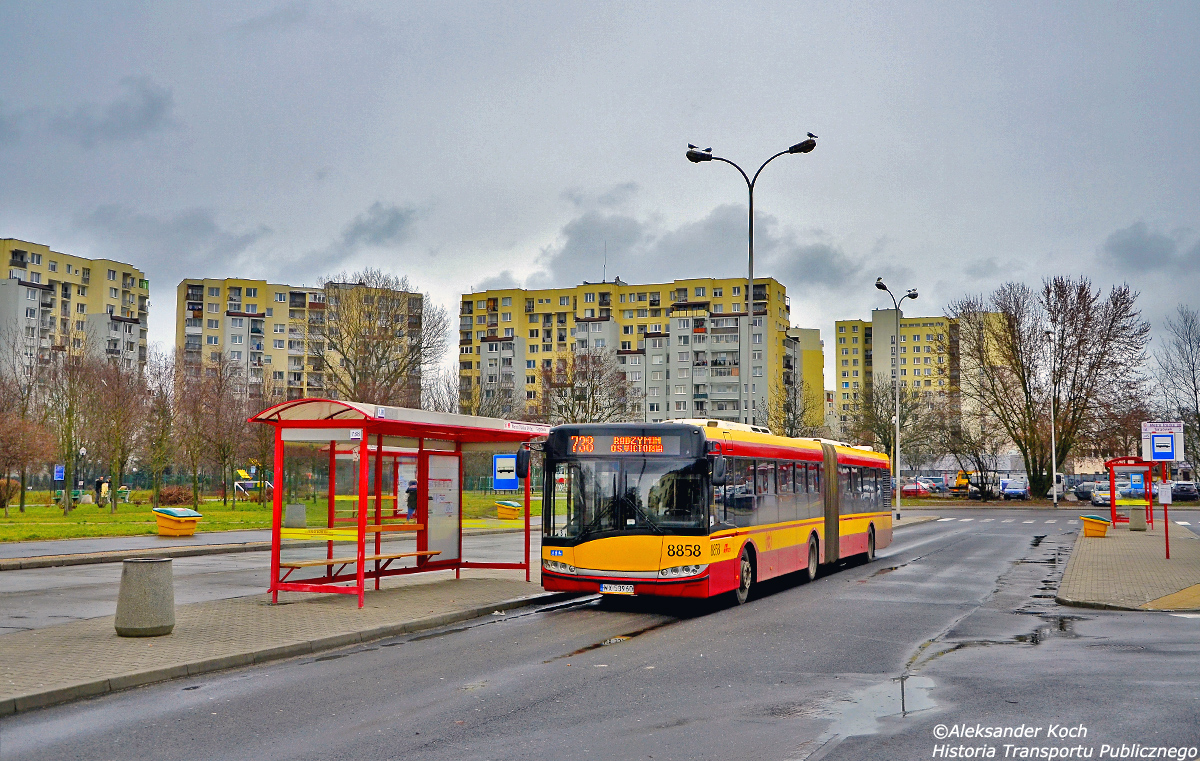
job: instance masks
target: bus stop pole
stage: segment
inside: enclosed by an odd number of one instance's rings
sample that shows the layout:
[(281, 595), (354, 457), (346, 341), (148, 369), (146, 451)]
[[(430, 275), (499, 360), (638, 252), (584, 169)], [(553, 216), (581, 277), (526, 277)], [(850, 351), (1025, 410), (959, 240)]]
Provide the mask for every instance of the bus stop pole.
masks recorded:
[(524, 511), (525, 553), (524, 557), (527, 583), (531, 580), (530, 553), (531, 500), (531, 489), (532, 465), (530, 465), (525, 473), (524, 484)]
[(278, 603), (278, 585), (281, 550), (282, 507), (283, 491), (284, 447), (281, 426), (275, 425), (275, 436), (273, 486), (271, 565), (270, 589), (272, 594), (272, 603)]

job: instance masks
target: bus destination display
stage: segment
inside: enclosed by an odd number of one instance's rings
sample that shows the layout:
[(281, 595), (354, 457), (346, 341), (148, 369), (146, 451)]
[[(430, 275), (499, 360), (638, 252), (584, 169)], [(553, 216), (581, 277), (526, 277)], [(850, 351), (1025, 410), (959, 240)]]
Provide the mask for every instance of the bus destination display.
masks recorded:
[(680, 451), (680, 436), (570, 436), (571, 454), (631, 454), (678, 455)]

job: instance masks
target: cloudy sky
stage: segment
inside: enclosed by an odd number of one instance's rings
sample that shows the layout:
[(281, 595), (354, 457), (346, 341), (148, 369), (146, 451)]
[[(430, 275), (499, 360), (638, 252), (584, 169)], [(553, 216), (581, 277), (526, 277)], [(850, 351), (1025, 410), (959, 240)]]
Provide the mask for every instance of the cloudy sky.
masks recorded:
[(921, 313), (940, 313), (946, 301), (1014, 279), (1035, 282), (1052, 273), (1085, 274), (1104, 287), (1126, 280), (1140, 290), (1146, 315), (1157, 324), (1179, 302), (1194, 304), (1200, 257), (1200, 8), (1194, 3), (543, 3), (387, 2), (31, 3), (2, 0), (0, 16), (6, 47), (0, 82), (0, 236), (42, 242), (59, 251), (126, 260), (145, 270), (152, 282), (151, 340), (172, 341), (175, 285), (184, 277), (243, 275), (311, 285), (322, 275), (374, 265), (407, 276), (453, 311), (463, 290), (510, 283), (566, 285), (599, 278), (606, 247), (609, 275), (631, 281), (745, 273), (745, 185), (729, 165), (688, 163), (682, 154), (690, 140), (742, 164), (754, 165), (812, 131), (821, 137), (815, 153), (780, 158), (764, 172), (757, 190), (756, 272), (781, 279), (791, 293), (794, 324), (831, 331), (833, 319), (861, 316), (883, 303), (871, 283), (881, 274), (897, 289), (919, 287)]

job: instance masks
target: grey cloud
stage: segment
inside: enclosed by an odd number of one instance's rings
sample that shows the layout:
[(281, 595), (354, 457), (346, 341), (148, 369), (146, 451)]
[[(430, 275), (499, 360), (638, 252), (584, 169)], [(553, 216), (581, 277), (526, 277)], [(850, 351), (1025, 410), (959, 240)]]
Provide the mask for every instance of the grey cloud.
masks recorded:
[(620, 206), (632, 200), (640, 189), (640, 186), (635, 182), (631, 181), (619, 184), (597, 197), (597, 203), (606, 207)]
[(233, 27), (238, 32), (244, 34), (279, 31), (292, 28), (306, 21), (309, 16), (309, 3), (302, 0), (296, 0), (291, 2), (284, 3), (267, 12), (250, 18)]
[[(600, 280), (605, 244), (608, 252), (606, 275), (609, 280), (619, 276), (628, 282), (647, 281), (701, 276), (728, 277), (746, 274), (747, 234), (746, 207), (732, 204), (718, 206), (704, 218), (663, 231), (655, 220), (644, 221), (631, 216), (588, 211), (563, 226), (561, 244), (544, 251), (540, 263), (543, 271), (528, 278), (528, 287), (548, 287)], [(756, 219), (756, 276), (775, 277), (794, 291), (841, 288), (858, 276), (863, 266), (830, 240), (802, 241), (793, 231), (780, 232), (776, 218), (759, 214)]]
[(493, 289), (503, 289), (516, 288), (520, 287), (519, 283), (510, 270), (505, 270), (498, 274), (484, 279), (474, 286), (474, 291), (483, 291)]
[(1138, 221), (1129, 227), (1116, 231), (1109, 235), (1102, 247), (1102, 256), (1120, 269), (1132, 271), (1142, 271), (1170, 266), (1178, 248), (1176, 240), (1160, 233), (1150, 231), (1144, 221)]
[(343, 244), (346, 248), (353, 249), (363, 245), (374, 246), (383, 246), (401, 242), (410, 236), (412, 224), (415, 220), (416, 212), (414, 208), (403, 208), (396, 205), (385, 205), (377, 201), (363, 213), (354, 219), (343, 231), (341, 238)]
[(0, 102), (0, 147), (17, 141), (21, 131), (18, 125), (19, 115), (8, 111), (3, 103), (4, 102)]
[(964, 270), (965, 274), (971, 277), (979, 279), (989, 278), (996, 275), (1000, 272), (1000, 268), (995, 259), (990, 257), (976, 261), (968, 265)]
[(115, 142), (135, 140), (172, 125), (171, 113), (175, 105), (171, 90), (158, 85), (146, 78), (130, 78), (121, 80), (127, 92), (106, 105), (86, 104), (69, 113), (61, 113), (50, 120), (50, 128), (53, 132), (79, 142), (84, 148), (91, 148), (102, 142)]
[(132, 261), (156, 262), (174, 275), (185, 276), (178, 265), (192, 266), (203, 265), (206, 270), (216, 271), (236, 259), (252, 245), (272, 232), (264, 226), (245, 232), (236, 232), (225, 229), (218, 223), (213, 210), (200, 208), (185, 210), (173, 215), (163, 217), (135, 212), (123, 206), (105, 205), (77, 219), (77, 227), (86, 232), (101, 236), (104, 242), (98, 245), (116, 258)]

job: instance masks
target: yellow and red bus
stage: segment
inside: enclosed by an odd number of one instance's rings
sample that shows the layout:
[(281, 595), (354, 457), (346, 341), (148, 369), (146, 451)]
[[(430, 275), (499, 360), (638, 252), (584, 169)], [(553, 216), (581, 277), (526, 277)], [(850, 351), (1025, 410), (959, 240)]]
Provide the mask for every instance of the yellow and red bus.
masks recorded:
[(822, 440), (774, 436), (761, 427), (715, 420), (683, 420), (654, 424), (637, 423), (561, 425), (552, 429), (544, 446), (546, 478), (542, 512), (542, 584), (546, 590), (705, 598), (731, 592), (744, 603), (754, 583), (798, 571), (815, 580), (819, 567), (856, 554), (872, 560), (876, 550), (891, 543), (891, 485), (888, 456), (870, 450)]

